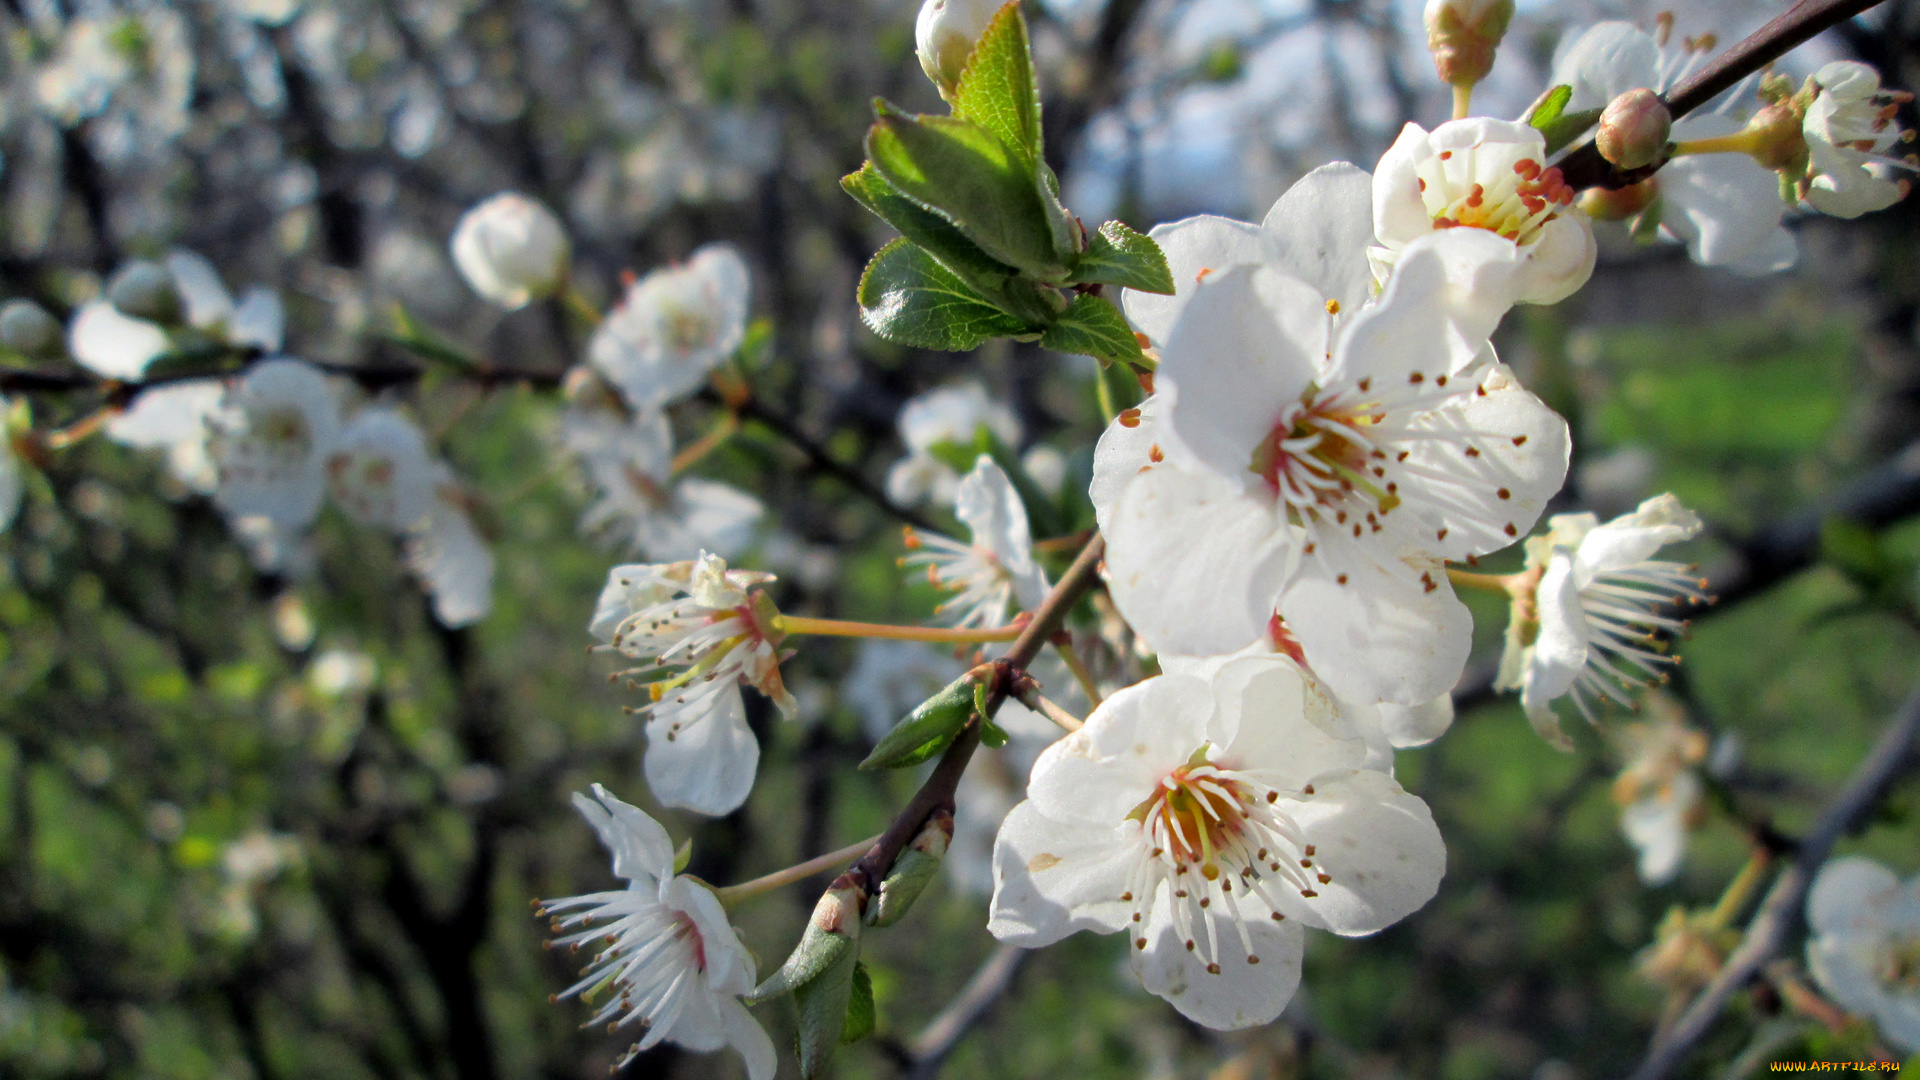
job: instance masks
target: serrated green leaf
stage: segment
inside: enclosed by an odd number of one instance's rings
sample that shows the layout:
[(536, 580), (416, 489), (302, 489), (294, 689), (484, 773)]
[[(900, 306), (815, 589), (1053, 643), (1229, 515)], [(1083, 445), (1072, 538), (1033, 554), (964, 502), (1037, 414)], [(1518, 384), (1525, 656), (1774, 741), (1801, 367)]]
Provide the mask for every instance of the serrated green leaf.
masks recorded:
[(871, 980), (865, 964), (856, 960), (851, 978), (849, 998), (840, 1035), (840, 1043), (845, 1044), (855, 1043), (871, 1035), (875, 1029), (877, 1017)]
[(1093, 355), (1104, 364), (1117, 361), (1138, 364), (1144, 360), (1139, 344), (1123, 315), (1111, 304), (1092, 294), (1082, 294), (1074, 299), (1070, 306), (1040, 338), (1043, 347), (1061, 352)]
[(960, 677), (915, 708), (890, 731), (858, 767), (864, 770), (908, 767), (929, 760), (943, 752), (957, 737), (974, 711), (974, 678), (970, 673)]
[(858, 171), (841, 178), (842, 189), (917, 246), (924, 249), (993, 306), (1028, 323), (1044, 325), (1053, 315), (1037, 285), (1020, 277), (1020, 271), (989, 256), (943, 216), (916, 203), (891, 187), (870, 160)]
[(1075, 283), (1099, 283), (1166, 295), (1174, 294), (1175, 287), (1164, 255), (1153, 240), (1118, 221), (1108, 221), (1089, 240), (1089, 245), (1076, 264), (1071, 281)]
[(1030, 169), (1042, 159), (1043, 142), (1039, 93), (1025, 20), (1018, 0), (1010, 0), (996, 13), (971, 53), (953, 96), (953, 115), (974, 121), (991, 131), (1022, 157)]
[(991, 257), (1044, 281), (1060, 281), (1066, 276), (1071, 247), (1065, 238), (1064, 225), (1034, 168), (987, 127), (959, 117), (913, 116), (886, 109), (869, 131), (865, 146), (880, 175), (899, 193), (946, 216), (963, 234)]
[(968, 351), (992, 337), (1030, 335), (1039, 330), (994, 307), (929, 253), (903, 238), (889, 243), (874, 256), (862, 276), (857, 294), (863, 320), (874, 332), (891, 341), (911, 346), (948, 351)]

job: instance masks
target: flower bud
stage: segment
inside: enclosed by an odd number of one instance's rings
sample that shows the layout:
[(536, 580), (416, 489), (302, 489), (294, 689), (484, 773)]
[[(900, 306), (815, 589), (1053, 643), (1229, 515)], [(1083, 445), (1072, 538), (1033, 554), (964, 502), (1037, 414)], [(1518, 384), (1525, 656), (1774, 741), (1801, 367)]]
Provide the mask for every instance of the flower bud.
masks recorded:
[(1514, 13), (1514, 0), (1429, 0), (1424, 13), (1429, 45), (1441, 80), (1455, 87), (1472, 87), (1485, 78), (1493, 64), (1497, 48)]
[(1638, 88), (1622, 94), (1612, 100), (1601, 114), (1595, 138), (1596, 146), (1604, 159), (1623, 170), (1635, 170), (1656, 163), (1665, 151), (1671, 130), (1671, 113), (1660, 96), (1647, 88)]
[(178, 324), (182, 317), (182, 301), (172, 276), (163, 266), (144, 260), (134, 260), (123, 265), (111, 278), (107, 287), (107, 299), (121, 314), (165, 326)]
[(867, 914), (869, 924), (878, 927), (891, 925), (905, 915), (936, 874), (952, 840), (954, 825), (952, 812), (942, 809), (935, 812), (910, 845), (897, 856)]
[(1657, 178), (1650, 179), (1617, 189), (1591, 188), (1582, 193), (1578, 205), (1592, 219), (1602, 221), (1624, 221), (1639, 214), (1653, 204), (1658, 196)]
[(970, 54), (1001, 7), (1001, 0), (926, 0), (918, 15), (915, 34), (918, 58), (923, 69), (945, 98), (951, 99)]
[(457, 268), (473, 290), (484, 298), (508, 310), (520, 308), (532, 300), (553, 293), (567, 272), (571, 246), (559, 220), (542, 204), (521, 194), (504, 192), (478, 204), (464, 214), (451, 237), (451, 253)]
[(29, 300), (16, 298), (0, 306), (0, 344), (29, 357), (51, 358), (65, 354), (64, 333), (60, 324), (38, 304)]
[(756, 1004), (796, 990), (820, 977), (841, 962), (856, 956), (867, 896), (854, 872), (846, 872), (835, 879), (817, 903), (799, 943), (780, 969), (747, 996), (748, 1004)]
[(1791, 102), (1765, 106), (1750, 120), (1744, 133), (1751, 139), (1749, 153), (1762, 167), (1798, 176), (1806, 171), (1810, 155), (1803, 129), (1802, 113)]

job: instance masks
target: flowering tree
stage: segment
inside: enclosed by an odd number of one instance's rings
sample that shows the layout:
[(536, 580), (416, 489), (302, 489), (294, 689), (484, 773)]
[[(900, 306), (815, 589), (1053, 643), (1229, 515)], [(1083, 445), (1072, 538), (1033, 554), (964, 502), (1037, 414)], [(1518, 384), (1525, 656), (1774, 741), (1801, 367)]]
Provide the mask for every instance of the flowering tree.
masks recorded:
[[(639, 1071), (1032, 1075), (1139, 1071), (1664, 1077), (1708, 1065), (1741, 1076), (1777, 1059), (1887, 1062), (1920, 1051), (1920, 899), (1904, 805), (1920, 732), (1914, 658), (1920, 478), (1900, 404), (1915, 372), (1903, 210), (1911, 173), (1906, 6), (1802, 0), (1726, 46), (1691, 13), (1567, 22), (1528, 79), (1494, 73), (1540, 19), (1505, 0), (1430, 0), (1421, 14), (1439, 124), (1397, 59), (1382, 68), (1398, 120), (1359, 161), (1312, 161), (1258, 214), (1148, 221), (1141, 153), (1098, 224), (1101, 127), (1174, 111), (1195, 87), (1249, 80), (1258, 30), (1176, 65), (1187, 6), (926, 0), (909, 39), (900, 13), (612, 4), (397, 7), (255, 2), (200, 8), (12, 9), (8, 299), (0, 311), (4, 523), (0, 1060), (23, 1075), (459, 1076)], [(1665, 295), (1722, 329), (1769, 303), (1812, 313), (1729, 332), (1608, 317)], [(1357, 25), (1394, 56), (1393, 11), (1364, 4), (1321, 20), (1330, 42)], [(1864, 289), (1900, 333), (1821, 322), (1820, 308)], [(1861, 401), (1836, 391), (1855, 349), (1884, 356)], [(1348, 103), (1326, 112), (1345, 146), (1365, 142)]]

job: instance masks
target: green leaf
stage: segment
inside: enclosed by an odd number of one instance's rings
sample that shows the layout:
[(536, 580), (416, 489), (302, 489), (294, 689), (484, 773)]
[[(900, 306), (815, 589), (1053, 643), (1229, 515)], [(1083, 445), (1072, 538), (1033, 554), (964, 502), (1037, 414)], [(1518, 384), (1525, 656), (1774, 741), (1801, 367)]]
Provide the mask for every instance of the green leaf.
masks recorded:
[(922, 703), (890, 731), (858, 767), (864, 770), (908, 767), (929, 760), (943, 752), (959, 734), (974, 711), (974, 677), (968, 672)]
[(821, 896), (796, 947), (780, 968), (745, 997), (747, 1005), (757, 1004), (787, 993), (796, 993), (814, 981), (829, 977), (836, 967), (856, 957), (867, 897), (851, 874), (842, 874)]
[(1088, 248), (1081, 256), (1070, 280), (1075, 283), (1100, 283), (1166, 295), (1174, 294), (1175, 287), (1164, 255), (1153, 240), (1118, 221), (1108, 221), (1090, 238)]
[(942, 861), (950, 846), (954, 827), (952, 812), (942, 809), (935, 812), (909, 847), (899, 853), (866, 914), (869, 925), (883, 927), (895, 923), (907, 913), (920, 895), (937, 874)]
[(1019, 154), (1030, 169), (1042, 159), (1043, 138), (1039, 92), (1025, 20), (1018, 0), (1011, 0), (999, 9), (975, 46), (962, 73), (953, 98), (953, 115), (980, 124)]
[(1105, 364), (1119, 361), (1134, 364), (1143, 363), (1144, 359), (1140, 346), (1125, 318), (1113, 305), (1094, 295), (1082, 294), (1074, 299), (1070, 306), (1040, 338), (1042, 346), (1055, 351), (1091, 355)]
[(1597, 123), (1603, 110), (1597, 108), (1568, 113), (1563, 110), (1571, 94), (1571, 88), (1562, 86), (1550, 91), (1537, 103), (1533, 112), (1529, 114), (1528, 122), (1543, 134), (1547, 154), (1555, 153), (1569, 144)]
[(899, 232), (903, 237), (926, 251), (995, 307), (1029, 323), (1043, 325), (1051, 320), (1053, 312), (1036, 284), (1020, 277), (1020, 271), (989, 256), (946, 218), (902, 195), (887, 182), (869, 160), (859, 171), (841, 178), (842, 189)]
[(856, 961), (850, 983), (850, 993), (839, 1041), (843, 1044), (855, 1043), (871, 1035), (875, 1029), (877, 1017), (871, 980), (866, 967), (863, 963)]
[[(803, 1079), (809, 1080), (825, 1075), (847, 1028), (855, 974), (858, 967), (857, 954), (850, 951), (834, 966), (794, 991), (797, 1014), (796, 1047)], [(869, 982), (869, 1008), (871, 1003)]]
[(396, 302), (393, 309), (394, 333), (380, 336), (432, 363), (443, 365), (462, 373), (472, 373), (480, 368), (479, 362), (459, 346), (445, 338), (414, 318), (403, 305)]
[(1044, 182), (1029, 163), (985, 126), (959, 117), (908, 116), (882, 104), (879, 118), (869, 130), (865, 146), (880, 175), (901, 194), (943, 214), (964, 234), (991, 257), (1044, 281), (1061, 281), (1067, 274), (1065, 260), (1072, 252), (1062, 211), (1056, 215), (1057, 202), (1044, 193)]
[(903, 238), (890, 242), (873, 257), (862, 277), (857, 294), (863, 320), (876, 333), (888, 340), (911, 346), (948, 351), (969, 351), (991, 337), (1031, 335), (1040, 331), (996, 308), (926, 251)]
[(692, 851), (692, 838), (688, 837), (677, 849), (674, 856), (673, 873), (678, 874), (683, 872), (690, 863)]
[(1524, 117), (1524, 122), (1543, 131), (1561, 116), (1572, 95), (1571, 85), (1562, 84), (1551, 87), (1534, 102)]

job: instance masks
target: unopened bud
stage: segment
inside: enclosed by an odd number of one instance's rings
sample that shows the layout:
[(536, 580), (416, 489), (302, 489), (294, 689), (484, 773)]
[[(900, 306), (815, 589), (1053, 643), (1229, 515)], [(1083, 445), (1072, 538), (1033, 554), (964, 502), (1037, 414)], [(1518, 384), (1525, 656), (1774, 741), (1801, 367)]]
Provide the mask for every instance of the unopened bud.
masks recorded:
[(1604, 159), (1623, 170), (1639, 169), (1657, 162), (1665, 152), (1672, 126), (1671, 112), (1660, 96), (1647, 88), (1638, 88), (1622, 94), (1612, 100), (1601, 114), (1595, 138), (1596, 146)]
[(799, 943), (780, 969), (754, 990), (747, 1000), (751, 1004), (771, 999), (803, 987), (843, 960), (849, 960), (856, 955), (867, 895), (855, 873), (847, 872), (837, 877), (817, 903)]
[(463, 215), (453, 233), (450, 246), (455, 265), (473, 290), (488, 300), (510, 311), (553, 292), (564, 278), (570, 259), (570, 243), (558, 218), (542, 203), (511, 191), (497, 195), (474, 206)]
[(16, 352), (30, 357), (49, 358), (63, 355), (65, 351), (64, 335), (61, 325), (38, 304), (26, 299), (13, 299), (0, 306), (0, 343)]
[(182, 315), (182, 302), (172, 275), (162, 266), (145, 260), (134, 260), (123, 265), (111, 278), (107, 287), (107, 300), (124, 315), (170, 327), (180, 322)]
[(900, 853), (881, 885), (878, 894), (867, 915), (870, 925), (881, 927), (890, 925), (904, 916), (934, 877), (951, 843), (954, 827), (952, 812), (942, 809), (935, 812), (909, 847)]
[(1429, 45), (1441, 80), (1456, 87), (1472, 87), (1485, 78), (1493, 65), (1496, 52), (1514, 12), (1514, 0), (1429, 0), (1424, 13)]
[(916, 46), (920, 65), (945, 98), (951, 98), (972, 51), (1001, 7), (1001, 0), (926, 0), (919, 13), (916, 23)]
[(1624, 221), (1641, 213), (1654, 203), (1658, 196), (1657, 178), (1650, 179), (1617, 189), (1591, 188), (1582, 193), (1578, 205), (1591, 219), (1605, 221)]
[(1763, 167), (1796, 176), (1806, 171), (1810, 155), (1803, 129), (1802, 113), (1790, 102), (1765, 106), (1750, 120), (1744, 133), (1751, 139), (1749, 153)]

